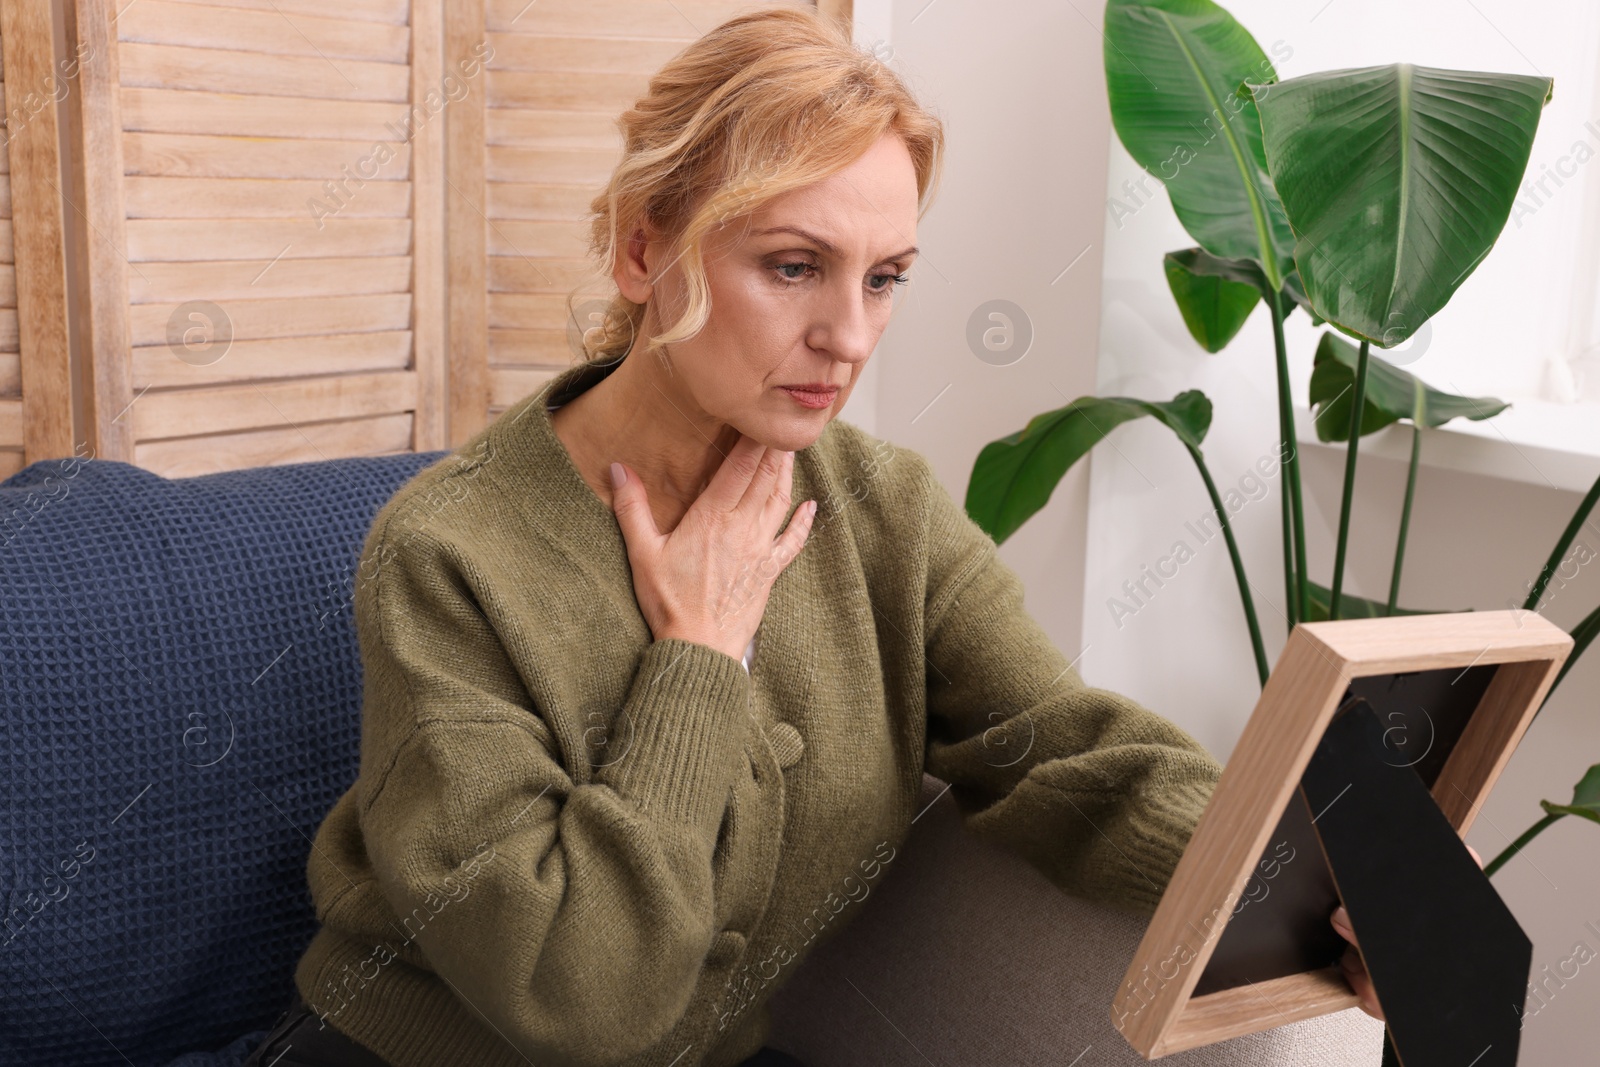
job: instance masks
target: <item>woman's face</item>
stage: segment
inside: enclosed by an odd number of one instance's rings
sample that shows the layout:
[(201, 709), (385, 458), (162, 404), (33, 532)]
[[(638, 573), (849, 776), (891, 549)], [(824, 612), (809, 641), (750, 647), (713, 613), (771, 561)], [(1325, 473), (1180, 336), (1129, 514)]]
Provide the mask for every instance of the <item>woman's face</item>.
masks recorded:
[[(724, 422), (769, 446), (794, 451), (813, 443), (843, 406), (889, 320), (895, 288), (916, 254), (917, 192), (915, 170), (903, 141), (888, 133), (853, 164), (819, 183), (788, 192), (707, 236), (704, 260), (712, 307), (705, 328), (691, 339), (667, 346), (672, 375), (661, 374), (658, 384), (694, 422)], [(668, 264), (659, 284), (650, 287), (635, 262), (618, 268), (618, 283), (636, 301), (651, 298), (644, 326), (646, 336), (675, 321), (683, 290), (678, 267)], [(657, 272), (665, 256), (664, 245), (650, 244), (643, 250), (647, 267)], [(792, 387), (829, 387), (809, 392)]]

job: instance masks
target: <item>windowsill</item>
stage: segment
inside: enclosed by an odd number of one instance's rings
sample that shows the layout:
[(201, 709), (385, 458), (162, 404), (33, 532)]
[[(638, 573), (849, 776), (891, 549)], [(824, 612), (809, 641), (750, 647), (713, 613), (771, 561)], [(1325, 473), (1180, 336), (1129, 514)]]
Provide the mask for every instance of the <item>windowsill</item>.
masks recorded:
[[(1600, 471), (1600, 405), (1592, 403), (1563, 404), (1536, 400), (1519, 400), (1493, 418), (1480, 421), (1459, 419), (1425, 432), (1419, 463), (1424, 466), (1458, 471), (1582, 493), (1589, 491)], [(1363, 438), (1360, 452), (1409, 463), (1412, 435), (1410, 423), (1398, 423)], [(1295, 406), (1298, 441), (1303, 444), (1347, 450), (1347, 442), (1319, 442), (1308, 409)]]

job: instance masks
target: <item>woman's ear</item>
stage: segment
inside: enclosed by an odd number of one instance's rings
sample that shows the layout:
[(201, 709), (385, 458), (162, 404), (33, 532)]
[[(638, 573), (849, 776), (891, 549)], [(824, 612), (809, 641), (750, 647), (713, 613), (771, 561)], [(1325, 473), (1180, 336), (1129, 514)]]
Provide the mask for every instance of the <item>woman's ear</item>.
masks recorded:
[(647, 304), (654, 289), (650, 267), (661, 251), (657, 237), (651, 227), (646, 223), (636, 228), (622, 245), (613, 276), (620, 293), (635, 304)]

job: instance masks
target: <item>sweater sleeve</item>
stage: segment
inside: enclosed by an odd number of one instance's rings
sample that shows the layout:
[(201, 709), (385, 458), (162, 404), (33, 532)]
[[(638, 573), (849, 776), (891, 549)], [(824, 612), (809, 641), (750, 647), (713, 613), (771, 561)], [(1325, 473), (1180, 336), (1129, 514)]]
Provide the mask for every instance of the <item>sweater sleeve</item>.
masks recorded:
[(443, 905), (414, 935), (424, 963), (532, 1062), (557, 1067), (622, 1063), (663, 1038), (685, 1012), (713, 939), (713, 853), (734, 773), (744, 759), (750, 681), (739, 660), (708, 646), (677, 639), (661, 639), (645, 647), (616, 721), (584, 728), (612, 733), (626, 743), (607, 747), (592, 775), (572, 775), (473, 592), (465, 564), (415, 540), (383, 562), (374, 581), (358, 588), (356, 607), (364, 670), (361, 829), (378, 885), (396, 916), (409, 916), (429, 898)]
[(1019, 854), (1066, 892), (1143, 915), (1152, 914), (1220, 776), (1222, 767), (1200, 744), (1174, 724), (1113, 691), (1088, 687), (1025, 609), (1021, 579), (999, 558), (995, 543), (950, 496), (925, 463), (929, 568), (926, 587), (927, 717), (926, 772), (948, 783), (969, 831)]

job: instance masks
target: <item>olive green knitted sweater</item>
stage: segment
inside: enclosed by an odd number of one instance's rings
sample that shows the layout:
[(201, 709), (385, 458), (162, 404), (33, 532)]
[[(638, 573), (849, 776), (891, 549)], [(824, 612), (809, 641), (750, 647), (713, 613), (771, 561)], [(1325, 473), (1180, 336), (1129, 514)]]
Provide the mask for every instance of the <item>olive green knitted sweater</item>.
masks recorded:
[(546, 405), (572, 398), (612, 369), (592, 362), (571, 367), (403, 488), (378, 514), (356, 573), (355, 616), (365, 675), (359, 777), (321, 824), (307, 868), (320, 928), (294, 973), (301, 996), (329, 1022), (400, 1067), (728, 1067), (759, 1049), (768, 1026), (766, 1002), (811, 951), (854, 918), (863, 888), (891, 873), (916, 812), (924, 770), (951, 784), (970, 831), (1015, 850), (1065, 891), (1143, 912), (1152, 911), (1222, 770), (1213, 757), (1174, 724), (1109, 691), (1088, 687), (1024, 609), (1022, 584), (920, 456), (836, 419), (794, 462), (793, 502), (820, 501), (810, 541), (774, 582), (748, 672), (729, 654), (679, 638), (653, 641), (633, 595), (625, 543), (613, 513), (580, 476), (552, 427)]

